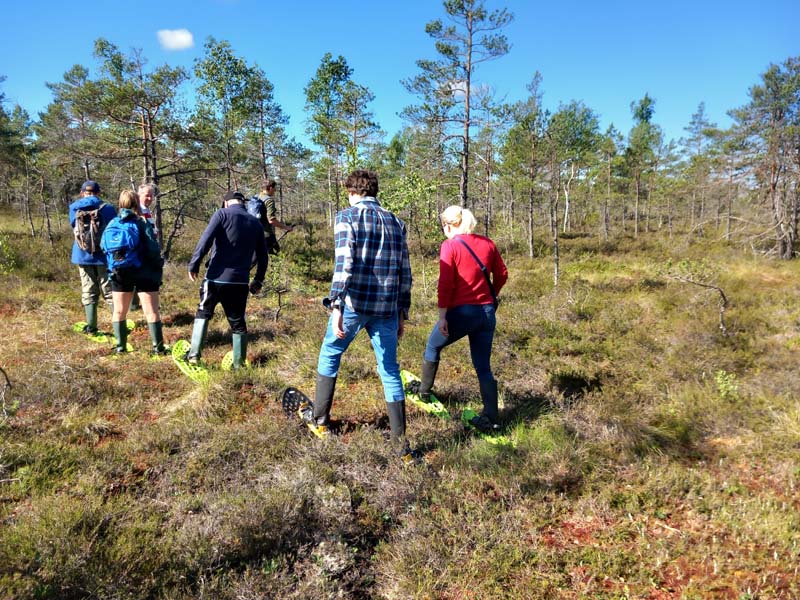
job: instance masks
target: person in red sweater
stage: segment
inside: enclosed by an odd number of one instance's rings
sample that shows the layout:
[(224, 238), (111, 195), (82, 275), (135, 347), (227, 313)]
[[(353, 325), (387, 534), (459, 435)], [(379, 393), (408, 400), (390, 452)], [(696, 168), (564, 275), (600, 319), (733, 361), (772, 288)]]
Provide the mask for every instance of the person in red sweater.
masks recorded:
[(450, 206), (439, 216), (446, 239), (441, 245), (438, 290), (438, 302), (439, 318), (428, 339), (423, 358), (421, 380), (418, 393), (423, 400), (428, 401), (438, 368), (442, 349), (468, 335), (472, 362), (478, 378), (484, 410), (471, 421), (481, 431), (490, 432), (498, 429), (497, 383), (491, 370), (490, 359), (496, 323), (496, 297), (508, 279), (508, 271), (493, 241), (486, 237), (473, 233), (477, 223), (472, 211), (458, 206)]

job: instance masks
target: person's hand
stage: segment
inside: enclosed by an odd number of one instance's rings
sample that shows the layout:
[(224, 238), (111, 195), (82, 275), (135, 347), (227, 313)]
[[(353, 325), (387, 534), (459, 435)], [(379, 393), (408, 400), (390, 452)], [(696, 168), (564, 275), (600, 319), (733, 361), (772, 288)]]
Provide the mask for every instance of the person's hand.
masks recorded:
[(338, 339), (344, 339), (346, 336), (345, 332), (343, 328), (343, 314), (341, 310), (337, 308), (334, 308), (331, 315), (332, 321), (333, 331), (335, 335)]
[(398, 340), (402, 338), (404, 333), (405, 326), (405, 322), (403, 317), (401, 314), (398, 320), (398, 327), (397, 332)]
[(194, 282), (195, 281), (197, 280), (198, 274), (197, 272), (193, 272), (189, 271), (188, 276), (189, 274), (189, 279)]
[(445, 336), (449, 336), (448, 325), (447, 320), (443, 318), (438, 320), (437, 327), (440, 333)]
[(254, 280), (249, 284), (249, 290), (251, 294), (256, 295), (261, 291), (262, 287), (262, 283)]

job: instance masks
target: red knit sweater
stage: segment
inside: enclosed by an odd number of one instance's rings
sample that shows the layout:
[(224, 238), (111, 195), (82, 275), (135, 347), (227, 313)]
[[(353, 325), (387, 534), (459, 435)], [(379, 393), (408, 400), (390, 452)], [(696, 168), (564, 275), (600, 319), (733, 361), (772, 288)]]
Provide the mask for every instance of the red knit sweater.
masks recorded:
[[(440, 269), (438, 287), (438, 308), (451, 308), (462, 305), (489, 304), (494, 302), (487, 283), (479, 266), (471, 254), (457, 239), (453, 238), (443, 242), (440, 251)], [(457, 236), (463, 239), (475, 253), (490, 273), (495, 291), (498, 295), (508, 277), (508, 271), (495, 245), (489, 238), (475, 234), (464, 234)]]

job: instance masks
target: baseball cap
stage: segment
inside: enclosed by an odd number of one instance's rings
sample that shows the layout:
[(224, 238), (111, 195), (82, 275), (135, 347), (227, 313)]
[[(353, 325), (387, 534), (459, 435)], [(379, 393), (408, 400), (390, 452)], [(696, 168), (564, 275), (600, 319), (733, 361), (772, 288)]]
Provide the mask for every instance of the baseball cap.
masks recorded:
[(243, 194), (238, 191), (229, 191), (224, 195), (223, 199), (224, 201), (235, 200), (242, 202), (244, 202), (246, 199)]
[(99, 184), (91, 180), (87, 180), (82, 184), (81, 188), (81, 192), (85, 192), (88, 191), (94, 193), (100, 193), (100, 188)]

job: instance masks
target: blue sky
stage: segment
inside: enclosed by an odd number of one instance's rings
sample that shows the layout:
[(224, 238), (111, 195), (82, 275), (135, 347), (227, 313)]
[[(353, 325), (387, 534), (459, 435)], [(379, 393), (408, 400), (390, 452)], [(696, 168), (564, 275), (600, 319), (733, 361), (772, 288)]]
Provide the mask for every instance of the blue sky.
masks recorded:
[[(66, 4), (61, 0), (3, 1), (4, 32), (0, 39), (0, 74), (8, 77), (0, 88), (6, 94), (7, 108), (18, 102), (34, 116), (52, 100), (44, 82), (57, 82), (73, 64), (80, 63), (96, 71), (92, 50), (94, 39), (103, 36), (125, 51), (139, 47), (152, 66), (166, 63), (191, 68), (209, 35), (229, 41), (237, 54), (261, 67), (275, 87), (275, 97), (291, 119), (289, 133), (304, 142), (304, 88), (326, 52), (346, 57), (356, 82), (370, 87), (377, 97), (371, 107), (381, 127), (391, 135), (404, 125), (397, 113), (413, 101), (400, 82), (417, 74), (416, 59), (436, 57), (433, 42), (423, 30), (427, 21), (445, 16), (440, 0), (408, 0), (401, 2), (218, 0), (88, 0)], [(726, 112), (747, 102), (747, 89), (756, 83), (769, 65), (800, 54), (800, 2), (796, 0), (710, 0), (647, 2), (629, 0), (540, 2), (521, 0), (487, 1), (487, 8), (506, 8), (516, 16), (506, 32), (513, 49), (502, 59), (481, 65), (476, 75), (477, 82), (492, 85), (498, 97), (511, 101), (523, 98), (534, 71), (541, 71), (545, 105), (552, 109), (572, 100), (580, 100), (600, 115), (602, 129), (612, 123), (625, 134), (631, 128), (630, 104), (647, 93), (656, 100), (654, 120), (672, 140), (681, 137), (700, 101), (705, 102), (707, 116), (722, 127), (730, 124)], [(159, 45), (158, 30), (187, 29), (193, 36), (195, 46), (181, 51), (167, 51)]]

